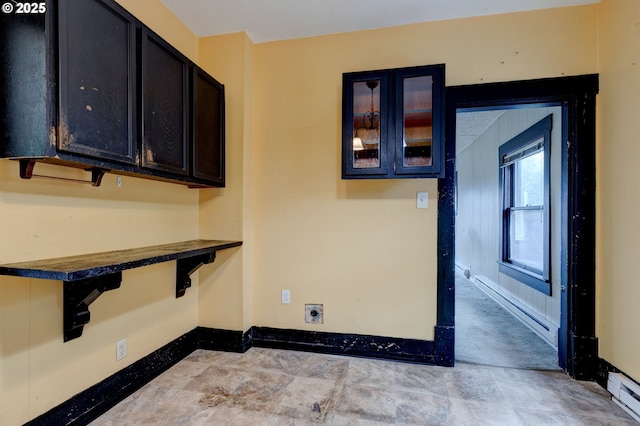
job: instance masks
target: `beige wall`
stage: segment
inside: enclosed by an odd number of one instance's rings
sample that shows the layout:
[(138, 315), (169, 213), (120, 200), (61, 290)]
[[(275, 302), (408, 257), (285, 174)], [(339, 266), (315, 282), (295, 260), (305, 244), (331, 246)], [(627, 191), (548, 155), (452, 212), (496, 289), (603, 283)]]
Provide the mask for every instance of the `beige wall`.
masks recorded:
[[(377, 30), (260, 44), (255, 46), (253, 164), (254, 235), (253, 286), (254, 324), (259, 326), (432, 339), (436, 318), (437, 181), (433, 180), (344, 181), (340, 179), (341, 79), (343, 72), (446, 62), (448, 85), (590, 73), (596, 72), (596, 41), (597, 7), (593, 6), (430, 23)], [(304, 303), (324, 303), (325, 325), (311, 325), (304, 323)], [(416, 191), (429, 191), (429, 208), (421, 211), (415, 208)], [(280, 304), (280, 289), (291, 289), (291, 305)]]
[(240, 331), (245, 331), (253, 325), (250, 304), (252, 295), (250, 289), (252, 241), (252, 220), (251, 177), (254, 171), (251, 166), (252, 146), (252, 81), (253, 45), (245, 33), (238, 33), (218, 37), (202, 38), (199, 45), (201, 61), (200, 65), (225, 85), (226, 119), (226, 187), (222, 189), (212, 189), (200, 190), (200, 209), (199, 213), (201, 236), (207, 238), (243, 240), (243, 247), (219, 253), (227, 262), (218, 261), (210, 268), (200, 273), (202, 281), (199, 314), (201, 326)]
[(637, 116), (640, 109), (640, 30), (640, 2), (633, 0), (604, 0), (600, 6), (599, 72), (600, 76), (599, 123), (597, 158), (597, 225), (598, 249), (596, 266), (597, 276), (597, 333), (600, 345), (600, 356), (640, 381), (640, 308), (640, 286), (635, 266), (638, 261), (640, 234), (636, 206), (640, 205), (640, 192), (637, 187), (640, 180), (640, 169), (637, 164), (640, 157), (640, 121)]
[[(63, 344), (62, 315), (62, 282), (0, 276), (0, 425), (21, 424), (53, 407), (197, 326), (198, 322), (198, 284), (194, 285), (182, 299), (175, 299), (175, 261), (123, 272), (122, 288), (104, 294), (91, 305), (91, 321), (85, 328), (81, 338)], [(106, 175), (101, 187), (41, 180), (20, 180), (17, 162), (0, 159), (0, 263), (151, 245), (198, 238), (198, 191), (183, 186), (123, 177), (122, 187), (117, 187), (115, 175)], [(121, 1), (126, 7), (135, 6), (137, 16), (193, 58), (197, 58), (197, 38), (156, 1), (145, 8), (138, 0)], [(36, 173), (87, 179), (86, 172), (37, 164)], [(115, 343), (126, 336), (128, 340), (128, 356), (121, 361), (115, 362)]]

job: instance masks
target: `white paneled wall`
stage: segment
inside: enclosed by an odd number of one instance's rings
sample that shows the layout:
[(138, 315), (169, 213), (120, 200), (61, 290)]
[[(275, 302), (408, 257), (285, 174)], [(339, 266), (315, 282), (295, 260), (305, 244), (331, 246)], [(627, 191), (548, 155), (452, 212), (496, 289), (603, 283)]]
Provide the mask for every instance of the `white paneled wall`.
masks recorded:
[[(458, 199), (456, 221), (456, 264), (469, 268), (471, 279), (478, 278), (496, 292), (499, 299), (517, 303), (520, 309), (548, 326), (551, 332), (543, 336), (554, 344), (558, 344), (555, 335), (560, 322), (560, 261), (561, 239), (560, 231), (561, 123), (561, 107), (508, 109), (472, 143), (458, 152), (456, 162)], [(551, 265), (552, 295), (547, 296), (499, 272), (497, 262), (499, 258), (501, 217), (500, 208), (498, 147), (549, 114), (553, 114), (553, 125), (551, 137)]]

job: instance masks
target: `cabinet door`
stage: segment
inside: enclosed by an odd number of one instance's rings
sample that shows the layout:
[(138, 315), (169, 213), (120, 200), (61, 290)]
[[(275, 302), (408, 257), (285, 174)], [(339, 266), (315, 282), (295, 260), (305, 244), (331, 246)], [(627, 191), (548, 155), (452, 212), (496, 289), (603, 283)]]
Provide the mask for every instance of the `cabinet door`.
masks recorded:
[(387, 73), (375, 72), (344, 73), (343, 81), (343, 178), (369, 178), (384, 177), (393, 173), (393, 164), (390, 160), (388, 147), (390, 126), (393, 122), (388, 118), (391, 111), (388, 107), (389, 90)]
[(193, 71), (193, 175), (197, 178), (202, 179), (216, 186), (225, 186), (225, 121), (224, 86), (211, 77), (195, 65)]
[(443, 66), (435, 65), (397, 70), (395, 84), (396, 96), (395, 105), (396, 129), (394, 153), (395, 161), (395, 174), (400, 175), (432, 175), (436, 176), (440, 173), (443, 142), (444, 120)]
[(142, 145), (141, 166), (184, 175), (189, 175), (188, 160), (188, 80), (188, 61), (172, 47), (147, 29), (143, 29), (142, 34), (142, 120)]
[(113, 160), (135, 164), (137, 154), (136, 149), (135, 105), (136, 83), (136, 20), (112, 0), (59, 0), (59, 120), (57, 148), (62, 151), (85, 155), (101, 159)]
[(420, 177), (441, 177), (443, 169), (444, 97), (444, 64), (350, 73), (343, 74), (343, 179), (409, 178)]

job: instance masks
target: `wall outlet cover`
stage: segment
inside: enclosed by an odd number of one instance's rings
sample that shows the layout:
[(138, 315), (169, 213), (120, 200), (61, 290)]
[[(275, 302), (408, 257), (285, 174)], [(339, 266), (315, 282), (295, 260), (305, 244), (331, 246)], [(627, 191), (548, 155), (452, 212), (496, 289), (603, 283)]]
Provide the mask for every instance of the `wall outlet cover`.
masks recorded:
[(127, 340), (126, 338), (121, 340), (116, 343), (116, 361), (118, 361), (124, 358), (127, 354)]
[(308, 323), (323, 324), (323, 304), (305, 304), (305, 322)]

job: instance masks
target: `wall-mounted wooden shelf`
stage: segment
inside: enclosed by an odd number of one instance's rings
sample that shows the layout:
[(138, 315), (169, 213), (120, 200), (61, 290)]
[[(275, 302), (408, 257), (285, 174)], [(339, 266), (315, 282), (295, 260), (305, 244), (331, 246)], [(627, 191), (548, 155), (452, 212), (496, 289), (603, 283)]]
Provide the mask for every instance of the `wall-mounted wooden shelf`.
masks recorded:
[(191, 285), (190, 275), (203, 265), (214, 261), (217, 251), (242, 245), (242, 241), (198, 240), (131, 249), (7, 264), (0, 265), (0, 275), (6, 275), (63, 281), (64, 321), (64, 342), (81, 337), (84, 326), (90, 321), (89, 305), (105, 291), (119, 288), (122, 278), (122, 271), (163, 262), (177, 260), (176, 287), (176, 297), (181, 297)]

